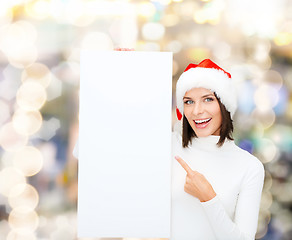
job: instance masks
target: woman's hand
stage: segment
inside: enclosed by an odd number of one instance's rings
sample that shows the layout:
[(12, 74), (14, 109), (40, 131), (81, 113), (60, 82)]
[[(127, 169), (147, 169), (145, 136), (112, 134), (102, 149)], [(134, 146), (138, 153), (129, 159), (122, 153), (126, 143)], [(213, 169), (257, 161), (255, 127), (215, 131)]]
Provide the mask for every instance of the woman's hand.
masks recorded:
[(132, 48), (116, 48), (113, 50), (118, 51), (134, 51), (134, 49)]
[(205, 177), (200, 173), (191, 169), (184, 160), (177, 156), (175, 158), (185, 170), (187, 173), (185, 186), (184, 187), (184, 191), (199, 199), (201, 202), (205, 202), (211, 200), (217, 195), (211, 185)]

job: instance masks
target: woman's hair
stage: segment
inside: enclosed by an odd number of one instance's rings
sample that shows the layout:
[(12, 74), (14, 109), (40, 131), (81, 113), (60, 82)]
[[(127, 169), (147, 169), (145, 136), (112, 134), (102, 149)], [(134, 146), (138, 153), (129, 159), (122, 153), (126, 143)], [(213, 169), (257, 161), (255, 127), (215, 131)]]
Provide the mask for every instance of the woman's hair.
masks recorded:
[[(220, 148), (222, 146), (226, 138), (230, 140), (233, 140), (232, 136), (233, 128), (233, 120), (231, 119), (230, 112), (227, 111), (225, 107), (217, 96), (215, 92), (214, 94), (215, 96), (218, 101), (220, 108), (222, 118), (222, 122), (220, 132), (220, 138), (217, 144)], [(190, 125), (185, 115), (183, 115), (182, 134), (182, 144), (184, 148), (188, 146), (191, 142), (193, 137), (197, 137), (194, 131)]]

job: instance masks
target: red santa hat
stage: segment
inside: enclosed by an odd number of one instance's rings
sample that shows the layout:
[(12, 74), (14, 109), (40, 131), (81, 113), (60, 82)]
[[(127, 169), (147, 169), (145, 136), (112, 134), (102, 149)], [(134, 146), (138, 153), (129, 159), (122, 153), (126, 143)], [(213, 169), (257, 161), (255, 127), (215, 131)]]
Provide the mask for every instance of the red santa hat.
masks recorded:
[(176, 87), (176, 96), (177, 106), (176, 111), (178, 119), (181, 120), (184, 110), (184, 106), (183, 97), (187, 91), (193, 88), (198, 88), (202, 87), (210, 90), (215, 93), (222, 103), (230, 113), (232, 118), (236, 110), (237, 106), (236, 90), (230, 73), (227, 72), (221, 68), (209, 59), (206, 59), (198, 64), (189, 64), (180, 77), (177, 82)]

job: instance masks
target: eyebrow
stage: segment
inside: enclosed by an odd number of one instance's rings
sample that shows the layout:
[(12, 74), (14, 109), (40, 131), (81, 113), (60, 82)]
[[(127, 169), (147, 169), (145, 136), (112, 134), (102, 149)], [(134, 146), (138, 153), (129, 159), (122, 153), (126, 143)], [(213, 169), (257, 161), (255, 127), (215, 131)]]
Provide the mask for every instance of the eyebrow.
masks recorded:
[[(208, 94), (203, 96), (200, 98), (204, 98), (209, 96), (213, 96), (214, 98), (214, 95), (212, 94)], [(193, 99), (190, 97), (183, 97), (183, 99)]]

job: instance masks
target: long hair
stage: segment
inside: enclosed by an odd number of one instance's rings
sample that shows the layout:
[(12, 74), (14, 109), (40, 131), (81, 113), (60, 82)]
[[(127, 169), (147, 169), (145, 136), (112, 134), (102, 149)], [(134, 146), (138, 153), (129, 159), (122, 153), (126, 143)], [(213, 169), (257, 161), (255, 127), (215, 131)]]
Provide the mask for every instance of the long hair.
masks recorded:
[[(235, 140), (232, 138), (233, 126), (233, 121), (231, 117), (229, 110), (228, 112), (225, 106), (221, 103), (220, 98), (217, 97), (216, 93), (214, 93), (215, 96), (218, 101), (221, 113), (222, 118), (222, 122), (220, 130), (220, 137), (218, 143), (217, 141), (217, 146), (220, 147), (222, 146), (226, 138), (230, 140)], [(196, 133), (194, 131), (190, 125), (185, 115), (183, 115), (182, 134), (182, 144), (184, 148), (188, 146), (191, 142), (193, 137), (197, 137)]]

